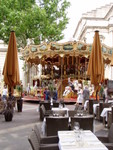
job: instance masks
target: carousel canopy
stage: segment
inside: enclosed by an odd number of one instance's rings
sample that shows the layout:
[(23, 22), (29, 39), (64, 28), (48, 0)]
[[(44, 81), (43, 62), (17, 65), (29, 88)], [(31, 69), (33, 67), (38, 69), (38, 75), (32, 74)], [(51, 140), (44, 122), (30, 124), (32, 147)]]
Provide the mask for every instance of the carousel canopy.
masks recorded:
[[(55, 58), (57, 59), (58, 56), (62, 57), (67, 56), (73, 56), (77, 57), (77, 56), (89, 58), (91, 52), (92, 46), (92, 44), (88, 44), (80, 42), (81, 41), (75, 42), (77, 41), (71, 41), (73, 42), (59, 43), (55, 42), (47, 43), (43, 43), (40, 45), (29, 45), (25, 47), (25, 48), (21, 50), (22, 54), (22, 58), (21, 59), (25, 60), (27, 62), (34, 64), (39, 64), (41, 59), (41, 62), (46, 61), (50, 61), (50, 62), (54, 61), (50, 59)], [(104, 62), (108, 64), (112, 63), (111, 62), (113, 50), (113, 48), (107, 46), (103, 44), (101, 45), (102, 49), (102, 53), (104, 58)], [(48, 60), (49, 59), (51, 60)], [(54, 60), (55, 62), (55, 59)], [(57, 60), (56, 61), (57, 63)]]

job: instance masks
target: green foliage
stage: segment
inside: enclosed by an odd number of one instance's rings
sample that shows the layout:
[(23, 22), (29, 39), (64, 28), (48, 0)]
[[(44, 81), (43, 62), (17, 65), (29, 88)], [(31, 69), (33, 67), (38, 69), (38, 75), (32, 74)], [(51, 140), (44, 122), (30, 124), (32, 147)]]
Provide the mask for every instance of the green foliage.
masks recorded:
[(17, 85), (16, 88), (18, 92), (21, 92), (22, 90), (22, 86), (21, 85)]
[(53, 92), (54, 87), (51, 83), (48, 87), (48, 89), (51, 91), (49, 92)]
[(16, 34), (18, 47), (25, 47), (27, 43), (28, 38), (29, 39), (35, 43), (33, 44), (40, 44), (41, 41), (46, 41), (44, 40), (51, 41), (57, 41), (63, 38), (62, 30), (63, 31), (66, 27), (67, 22), (68, 24), (68, 19), (66, 15), (66, 10), (69, 6), (71, 4), (65, 0), (38, 0), (38, 3), (36, 4), (35, 0), (0, 0), (0, 30), (0, 39), (1, 39), (6, 43), (8, 43), (9, 39), (10, 31), (14, 30)]
[(84, 82), (84, 85), (88, 85), (88, 81), (86, 79)]

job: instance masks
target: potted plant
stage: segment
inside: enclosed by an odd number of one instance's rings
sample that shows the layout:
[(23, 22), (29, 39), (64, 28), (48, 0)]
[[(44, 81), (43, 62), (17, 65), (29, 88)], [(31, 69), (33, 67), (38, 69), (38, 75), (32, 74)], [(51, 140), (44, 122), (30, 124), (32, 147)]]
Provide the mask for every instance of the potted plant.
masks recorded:
[(22, 86), (21, 85), (17, 85), (16, 88), (17, 91), (19, 95), (20, 97), (22, 93)]
[(53, 95), (54, 86), (51, 82), (48, 87), (49, 91), (50, 89), (50, 95), (52, 99)]
[(22, 89), (23, 91), (22, 86), (23, 85), (17, 85), (16, 88), (18, 92), (20, 97), (19, 98), (17, 101), (17, 106), (18, 112), (22, 112), (23, 102), (22, 97), (21, 99), (22, 95)]
[(9, 99), (6, 104), (6, 109), (5, 107), (4, 113), (5, 121), (12, 121), (13, 115), (13, 107), (11, 99)]

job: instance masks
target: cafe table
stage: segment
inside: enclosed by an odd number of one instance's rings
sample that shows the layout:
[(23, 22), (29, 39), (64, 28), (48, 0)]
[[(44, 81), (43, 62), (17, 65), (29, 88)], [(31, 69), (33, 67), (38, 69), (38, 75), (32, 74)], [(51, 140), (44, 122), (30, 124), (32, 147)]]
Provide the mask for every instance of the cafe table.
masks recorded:
[(108, 150), (106, 146), (105, 148), (105, 146), (90, 130), (78, 130), (76, 131), (72, 130), (70, 131), (58, 131), (59, 142), (58, 146), (59, 144), (59, 150)]
[(68, 115), (68, 110), (70, 110), (66, 107), (58, 107), (56, 108), (54, 107), (52, 108), (53, 114), (60, 114), (60, 112), (66, 112), (67, 117)]

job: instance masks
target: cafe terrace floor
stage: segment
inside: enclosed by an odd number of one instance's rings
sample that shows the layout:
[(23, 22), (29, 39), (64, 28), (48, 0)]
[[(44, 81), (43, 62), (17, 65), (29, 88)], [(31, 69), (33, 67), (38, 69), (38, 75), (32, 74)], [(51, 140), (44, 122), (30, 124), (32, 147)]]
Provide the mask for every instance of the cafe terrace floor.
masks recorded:
[[(0, 150), (31, 150), (31, 147), (28, 141), (28, 137), (31, 132), (34, 125), (37, 124), (41, 124), (40, 120), (39, 119), (39, 114), (38, 109), (37, 111), (39, 105), (38, 103), (34, 103), (26, 102), (24, 100), (23, 107), (23, 111), (21, 112), (17, 112), (17, 108), (15, 108), (14, 116), (12, 121), (10, 122), (5, 122), (4, 116), (1, 113), (0, 116)], [(94, 132), (95, 132), (99, 130), (104, 128), (106, 131), (107, 129), (106, 127), (105, 129), (103, 123), (101, 123), (95, 120), (94, 123)], [(74, 105), (65, 105), (70, 109), (74, 109)]]

